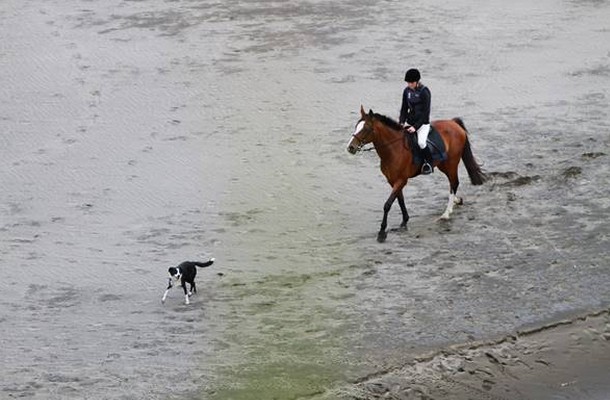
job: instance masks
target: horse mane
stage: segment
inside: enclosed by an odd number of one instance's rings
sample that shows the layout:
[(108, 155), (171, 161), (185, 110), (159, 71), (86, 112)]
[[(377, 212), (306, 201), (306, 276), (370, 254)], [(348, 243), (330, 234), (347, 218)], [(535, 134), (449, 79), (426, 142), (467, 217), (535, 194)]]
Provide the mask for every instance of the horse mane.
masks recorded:
[(387, 126), (393, 129), (398, 131), (402, 131), (403, 130), (403, 126), (399, 123), (393, 119), (384, 115), (383, 115), (375, 113), (372, 115), (381, 122)]

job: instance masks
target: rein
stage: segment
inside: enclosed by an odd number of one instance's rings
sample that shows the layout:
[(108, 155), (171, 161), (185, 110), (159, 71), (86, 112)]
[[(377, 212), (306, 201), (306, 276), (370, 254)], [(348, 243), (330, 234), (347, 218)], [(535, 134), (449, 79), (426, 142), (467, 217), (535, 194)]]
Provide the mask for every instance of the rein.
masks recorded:
[[(380, 145), (379, 148), (384, 148), (395, 143), (396, 142), (400, 140), (405, 140), (406, 138), (404, 134), (404, 132), (400, 132), (403, 133), (403, 136)], [(359, 147), (360, 151), (365, 152), (371, 151), (377, 147), (373, 146), (369, 148), (363, 148), (364, 144)], [(357, 137), (354, 133), (353, 137)], [(359, 137), (358, 140), (360, 141)]]

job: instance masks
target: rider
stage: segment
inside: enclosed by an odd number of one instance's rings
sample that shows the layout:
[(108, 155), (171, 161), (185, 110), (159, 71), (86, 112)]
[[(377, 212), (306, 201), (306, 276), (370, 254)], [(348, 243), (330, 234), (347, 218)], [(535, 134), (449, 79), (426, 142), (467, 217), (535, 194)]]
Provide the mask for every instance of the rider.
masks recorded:
[(430, 116), (431, 94), (430, 90), (420, 82), (421, 77), (420, 72), (416, 69), (409, 69), (404, 76), (408, 86), (404, 89), (399, 122), (405, 127), (409, 133), (413, 133), (417, 132), (417, 138), (418, 144), (422, 151), (424, 159), (421, 172), (423, 174), (429, 174), (433, 172), (433, 166), (431, 153), (427, 143), (427, 139), (430, 128)]

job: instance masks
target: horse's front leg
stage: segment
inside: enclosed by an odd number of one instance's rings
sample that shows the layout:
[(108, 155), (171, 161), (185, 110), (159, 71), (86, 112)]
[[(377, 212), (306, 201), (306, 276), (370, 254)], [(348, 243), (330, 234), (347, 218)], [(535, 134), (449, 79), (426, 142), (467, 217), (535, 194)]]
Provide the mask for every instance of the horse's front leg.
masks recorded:
[(401, 189), (398, 193), (397, 197), (402, 214), (403, 220), (402, 218), (401, 228), (405, 228), (409, 219), (409, 217), (407, 209), (404, 200), (403, 190)]
[[(387, 217), (393, 203), (401, 192), (402, 186), (394, 187), (390, 195), (386, 201), (383, 208), (384, 213), (380, 229), (378, 233), (377, 240), (379, 242), (384, 242), (387, 237), (387, 231), (386, 233), (387, 223)], [(404, 200), (403, 203), (404, 205)]]

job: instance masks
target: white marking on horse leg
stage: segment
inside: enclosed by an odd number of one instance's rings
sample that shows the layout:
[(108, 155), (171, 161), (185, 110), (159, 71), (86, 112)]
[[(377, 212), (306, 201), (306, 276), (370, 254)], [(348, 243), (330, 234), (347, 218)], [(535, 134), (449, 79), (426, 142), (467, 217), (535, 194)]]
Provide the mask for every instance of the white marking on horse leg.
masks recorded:
[(185, 297), (185, 304), (188, 304), (186, 305), (190, 304), (189, 296), (187, 294)]
[(456, 203), (456, 199), (457, 197), (454, 193), (450, 193), (449, 200), (450, 207), (449, 214), (453, 213), (454, 205)]
[(164, 303), (167, 297), (169, 290), (170, 289), (167, 289), (164, 294), (162, 298), (162, 303)]
[(453, 211), (453, 207), (455, 199), (455, 195), (452, 193), (450, 193), (449, 196), (446, 210), (445, 211), (441, 217), (441, 219), (448, 220), (446, 219), (450, 219), (450, 215)]

